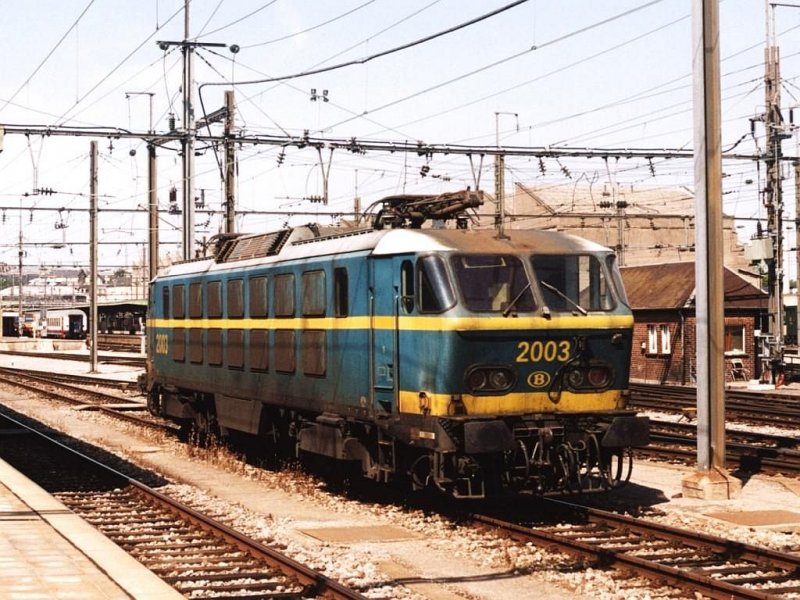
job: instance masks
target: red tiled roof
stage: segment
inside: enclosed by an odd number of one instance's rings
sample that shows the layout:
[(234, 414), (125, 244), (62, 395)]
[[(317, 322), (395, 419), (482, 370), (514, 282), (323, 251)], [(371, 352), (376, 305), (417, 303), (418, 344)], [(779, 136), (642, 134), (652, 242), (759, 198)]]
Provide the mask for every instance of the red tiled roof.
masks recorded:
[[(650, 265), (646, 265), (620, 268), (629, 301), (633, 309), (672, 309), (694, 305), (695, 283), (695, 264), (684, 262)], [(769, 296), (729, 269), (725, 268), (724, 275), (724, 291), (726, 308), (767, 309)]]

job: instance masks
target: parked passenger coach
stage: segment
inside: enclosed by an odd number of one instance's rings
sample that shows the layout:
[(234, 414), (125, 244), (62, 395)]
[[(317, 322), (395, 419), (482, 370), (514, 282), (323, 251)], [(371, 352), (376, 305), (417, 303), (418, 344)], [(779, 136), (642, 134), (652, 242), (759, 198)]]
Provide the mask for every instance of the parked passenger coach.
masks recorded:
[[(633, 321), (612, 251), (577, 237), (554, 232), (513, 230), (500, 237), (495, 231), (467, 231), (464, 210), (481, 204), (480, 194), (467, 191), (435, 197), (402, 196), (383, 199), (372, 228), (323, 230), (311, 225), (262, 234), (229, 236), (219, 241), (214, 257), (170, 266), (151, 283), (146, 384), (151, 412), (173, 419), (200, 436), (246, 434), (266, 448), (294, 450), (357, 463), (366, 477), (381, 481), (408, 480), (415, 489), (432, 485), (459, 498), (479, 498), (507, 489), (540, 493), (608, 489), (628, 480), (632, 447), (648, 444), (648, 421), (626, 409)], [(457, 216), (460, 228), (420, 228), (426, 218), (442, 219)]]

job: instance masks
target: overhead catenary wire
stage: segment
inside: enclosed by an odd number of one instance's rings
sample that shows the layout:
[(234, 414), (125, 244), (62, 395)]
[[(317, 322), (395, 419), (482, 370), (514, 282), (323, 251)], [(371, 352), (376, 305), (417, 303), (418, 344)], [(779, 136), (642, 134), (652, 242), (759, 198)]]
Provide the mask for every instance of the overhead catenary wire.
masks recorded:
[[(269, 83), (324, 73), (352, 66), (365, 64), (373, 60), (406, 50), (460, 30), (500, 14), (528, 1), (529, 0), (516, 0), (509, 4), (457, 25), (411, 42), (364, 57), (335, 65), (308, 70), (289, 75), (265, 78), (256, 80), (240, 81), (234, 83), (239, 86), (256, 84)], [(228, 85), (228, 82), (207, 82), (200, 85), (207, 86)], [(664, 0), (654, 0), (650, 3), (656, 3)]]
[(52, 56), (61, 45), (67, 37), (77, 26), (80, 21), (86, 14), (96, 0), (90, 0), (72, 24), (50, 50), (45, 57), (37, 66), (34, 70), (17, 89), (0, 107), (0, 111), (6, 108), (16, 97), (31, 81)]

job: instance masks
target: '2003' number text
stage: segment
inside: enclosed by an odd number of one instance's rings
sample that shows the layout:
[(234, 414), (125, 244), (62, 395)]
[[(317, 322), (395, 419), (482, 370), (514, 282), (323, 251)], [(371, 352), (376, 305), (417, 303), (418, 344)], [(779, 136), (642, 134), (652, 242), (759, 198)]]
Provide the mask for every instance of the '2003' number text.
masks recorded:
[(542, 362), (565, 362), (569, 360), (571, 355), (571, 342), (567, 340), (555, 341), (556, 340), (543, 341), (537, 340), (532, 342), (522, 341), (516, 345), (519, 351), (516, 360), (517, 363)]

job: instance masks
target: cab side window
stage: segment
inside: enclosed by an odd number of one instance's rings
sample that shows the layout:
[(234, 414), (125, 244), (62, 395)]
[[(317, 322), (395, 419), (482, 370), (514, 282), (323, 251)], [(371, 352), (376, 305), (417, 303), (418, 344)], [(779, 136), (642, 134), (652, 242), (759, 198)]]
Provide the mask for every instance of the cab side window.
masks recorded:
[(442, 258), (436, 255), (421, 257), (417, 262), (418, 306), (420, 312), (427, 313), (441, 312), (452, 306), (455, 302), (455, 296)]

